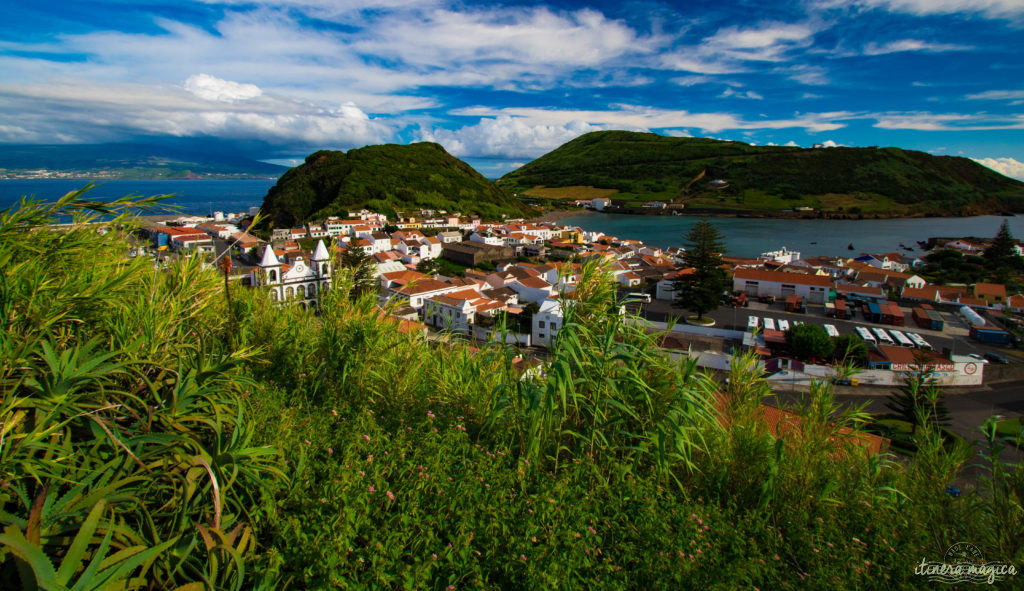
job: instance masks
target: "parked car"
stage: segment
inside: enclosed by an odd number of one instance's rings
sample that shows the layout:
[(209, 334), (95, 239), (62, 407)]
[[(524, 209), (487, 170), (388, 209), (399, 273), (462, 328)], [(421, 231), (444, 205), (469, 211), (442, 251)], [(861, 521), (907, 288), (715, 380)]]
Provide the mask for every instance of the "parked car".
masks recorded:
[(972, 358), (984, 364), (988, 364), (989, 362), (986, 358), (980, 355), (972, 353), (971, 353), (967, 355), (969, 356), (968, 357)]
[(985, 353), (983, 358), (992, 363), (999, 364), (1008, 364), (1008, 361), (1002, 356), (998, 354), (994, 353)]

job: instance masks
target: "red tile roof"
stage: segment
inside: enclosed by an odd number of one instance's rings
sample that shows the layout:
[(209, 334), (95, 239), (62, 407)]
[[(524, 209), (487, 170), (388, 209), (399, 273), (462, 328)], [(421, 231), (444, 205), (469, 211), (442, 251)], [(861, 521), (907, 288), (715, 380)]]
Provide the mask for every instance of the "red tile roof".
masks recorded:
[(833, 286), (833, 278), (826, 276), (822, 276), (798, 273), (771, 271), (756, 269), (738, 268), (733, 271), (734, 278), (746, 280), (777, 282), (787, 284), (794, 284), (827, 287)]

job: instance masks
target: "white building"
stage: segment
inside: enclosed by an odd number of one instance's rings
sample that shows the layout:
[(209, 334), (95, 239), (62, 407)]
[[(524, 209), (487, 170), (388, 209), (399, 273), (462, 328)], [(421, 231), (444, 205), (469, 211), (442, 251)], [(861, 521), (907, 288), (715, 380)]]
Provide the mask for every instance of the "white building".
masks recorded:
[(784, 245), (780, 250), (764, 252), (760, 254), (759, 258), (763, 259), (776, 261), (785, 264), (789, 264), (800, 259), (801, 253), (799, 252), (789, 251)]
[(548, 299), (540, 303), (540, 310), (534, 314), (531, 329), (531, 342), (535, 345), (550, 347), (564, 323), (564, 316), (562, 308), (558, 300)]
[(595, 210), (602, 211), (611, 205), (612, 201), (608, 198), (595, 198), (591, 200), (591, 207)]
[(331, 265), (330, 256), (322, 240), (319, 240), (309, 264), (299, 256), (288, 263), (282, 263), (277, 257), (271, 245), (265, 248), (261, 261), (251, 276), (252, 286), (266, 287), (273, 302), (295, 302), (306, 308), (318, 306), (318, 297), (321, 291), (331, 288)]
[(827, 299), (829, 291), (834, 286), (834, 280), (828, 276), (762, 270), (758, 269), (736, 268), (734, 272), (733, 291), (744, 291), (749, 297), (768, 296), (779, 298), (784, 298), (794, 294), (805, 298), (809, 304), (823, 304)]

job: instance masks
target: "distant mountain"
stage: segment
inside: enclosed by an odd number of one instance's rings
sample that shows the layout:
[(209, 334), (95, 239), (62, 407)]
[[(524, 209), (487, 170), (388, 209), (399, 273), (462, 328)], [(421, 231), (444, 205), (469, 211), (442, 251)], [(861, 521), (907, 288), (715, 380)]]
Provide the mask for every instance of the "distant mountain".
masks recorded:
[(868, 216), (961, 215), (1024, 211), (1024, 183), (1011, 179), (965, 158), (941, 156), (895, 148), (807, 148), (751, 145), (743, 143), (699, 138), (681, 138), (625, 131), (603, 131), (582, 135), (501, 178), (497, 183), (511, 192), (546, 198), (571, 198), (592, 193), (610, 197), (617, 206), (640, 207), (647, 201), (675, 202), (690, 210), (724, 213), (770, 214), (810, 207), (819, 215), (850, 217)]
[(0, 178), (95, 178), (128, 179), (218, 178), (276, 178), (286, 171), (287, 167), (262, 162), (239, 156), (196, 152), (178, 148), (130, 143), (113, 143), (107, 144), (33, 145), (0, 145)]
[(433, 143), (416, 143), (408, 145), (374, 145), (348, 151), (319, 151), (306, 158), (305, 162), (284, 174), (264, 199), (263, 210), (278, 228), (364, 208), (390, 214), (421, 209), (442, 210), (482, 216), (486, 219), (499, 219), (503, 216), (516, 217), (532, 213), (531, 209), (484, 177), (467, 164), (447, 153), (440, 145)]

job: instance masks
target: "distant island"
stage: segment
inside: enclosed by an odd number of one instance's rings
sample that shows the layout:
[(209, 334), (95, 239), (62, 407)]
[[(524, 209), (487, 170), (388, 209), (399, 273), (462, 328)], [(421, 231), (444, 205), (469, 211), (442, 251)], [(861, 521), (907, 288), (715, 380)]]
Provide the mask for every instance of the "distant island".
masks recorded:
[(111, 143), (105, 144), (31, 145), (0, 145), (0, 180), (27, 179), (99, 179), (122, 180), (194, 179), (231, 179), (276, 178), (287, 171), (287, 167), (227, 154), (213, 154), (160, 146), (132, 143)]
[(262, 208), (277, 227), (286, 227), (365, 208), (385, 214), (391, 219), (398, 219), (400, 213), (425, 209), (478, 216), (490, 220), (530, 215), (536, 212), (436, 143), (421, 142), (407, 145), (372, 145), (346, 152), (322, 150), (308, 156), (303, 164), (287, 171), (268, 192)]
[(626, 131), (602, 131), (585, 134), (498, 179), (498, 184), (506, 190), (550, 207), (564, 206), (575, 200), (610, 199), (609, 210), (627, 213), (682, 213), (751, 216), (788, 216), (840, 218), (981, 215), (1024, 212), (1024, 185), (966, 158), (941, 156), (896, 148), (799, 147), (765, 146), (703, 138), (681, 138)]

